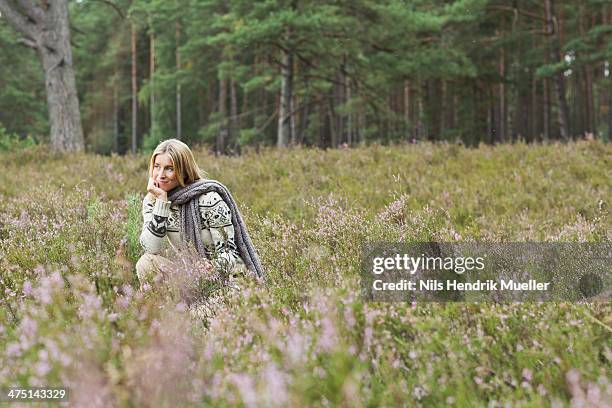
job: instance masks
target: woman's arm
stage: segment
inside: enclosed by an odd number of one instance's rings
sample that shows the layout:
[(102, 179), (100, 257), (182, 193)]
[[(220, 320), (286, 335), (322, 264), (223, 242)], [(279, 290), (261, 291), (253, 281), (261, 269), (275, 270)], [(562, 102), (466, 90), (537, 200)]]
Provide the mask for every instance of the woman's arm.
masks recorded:
[(212, 258), (213, 265), (217, 268), (222, 268), (227, 270), (231, 270), (235, 267), (237, 262), (242, 262), (238, 254), (234, 236), (234, 228), (232, 224), (232, 216), (230, 208), (217, 192), (209, 192), (199, 197), (199, 205), (204, 225), (209, 229), (215, 248)]
[(153, 202), (147, 194), (143, 201), (142, 213), (143, 215), (143, 226), (139, 241), (146, 253), (154, 254), (158, 254), (162, 249), (166, 235), (166, 227), (170, 209), (171, 202), (158, 198)]

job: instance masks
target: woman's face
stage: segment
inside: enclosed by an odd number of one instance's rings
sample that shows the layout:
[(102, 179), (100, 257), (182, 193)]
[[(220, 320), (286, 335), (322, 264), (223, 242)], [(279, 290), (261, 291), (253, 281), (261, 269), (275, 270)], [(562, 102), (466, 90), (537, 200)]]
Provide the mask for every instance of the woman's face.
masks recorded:
[(165, 153), (156, 155), (153, 167), (153, 180), (157, 183), (158, 187), (166, 191), (170, 191), (179, 185), (171, 157), (168, 153)]

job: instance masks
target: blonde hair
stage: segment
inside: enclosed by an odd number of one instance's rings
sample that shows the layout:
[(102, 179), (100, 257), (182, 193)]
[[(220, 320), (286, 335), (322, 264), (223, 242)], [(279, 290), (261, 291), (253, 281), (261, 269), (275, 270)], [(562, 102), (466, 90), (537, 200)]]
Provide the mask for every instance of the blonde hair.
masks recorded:
[(172, 160), (177, 180), (180, 186), (183, 187), (206, 177), (206, 174), (199, 168), (189, 147), (184, 143), (177, 139), (168, 139), (160, 143), (156, 148), (152, 154), (149, 165), (149, 177), (152, 177), (155, 160), (156, 156), (160, 154), (168, 153)]

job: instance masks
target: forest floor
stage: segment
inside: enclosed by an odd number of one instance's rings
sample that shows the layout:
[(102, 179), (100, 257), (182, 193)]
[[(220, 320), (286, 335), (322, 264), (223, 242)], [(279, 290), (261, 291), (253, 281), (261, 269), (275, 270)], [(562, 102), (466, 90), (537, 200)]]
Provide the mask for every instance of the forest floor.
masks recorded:
[[(360, 295), (361, 246), (365, 242), (450, 242), (473, 240), (492, 242), (532, 241), (609, 242), (611, 237), (609, 210), (612, 185), (611, 145), (591, 141), (566, 144), (482, 146), (473, 150), (454, 145), (373, 146), (339, 150), (265, 150), (236, 157), (216, 157), (201, 149), (194, 152), (201, 169), (230, 188), (241, 210), (268, 276), (265, 286), (245, 277), (241, 291), (228, 293), (209, 319), (200, 319), (189, 313), (194, 287), (179, 278), (161, 282), (141, 293), (133, 267), (142, 252), (137, 242), (142, 225), (141, 206), (147, 183), (147, 156), (52, 155), (39, 146), (0, 155), (0, 331), (0, 386), (67, 386), (74, 406), (284, 406), (560, 406), (588, 401), (599, 407), (612, 400), (611, 365), (611, 302), (439, 303), (367, 303)], [(192, 272), (187, 265), (176, 276)]]

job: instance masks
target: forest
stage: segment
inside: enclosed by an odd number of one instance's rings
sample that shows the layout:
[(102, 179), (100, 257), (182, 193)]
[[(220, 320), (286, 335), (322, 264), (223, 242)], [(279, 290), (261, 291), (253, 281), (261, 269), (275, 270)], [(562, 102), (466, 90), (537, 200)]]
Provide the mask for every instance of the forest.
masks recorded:
[(99, 153), (122, 153), (151, 150), (160, 140), (175, 137), (190, 143), (208, 145), (216, 154), (235, 154), (248, 147), (303, 145), (325, 148), (382, 142), (454, 141), (469, 146), (514, 142), (570, 141), (580, 138), (609, 140), (612, 129), (612, 41), (612, 3), (608, 0), (457, 0), (268, 0), (264, 1), (224, 0), (84, 0), (68, 1), (0, 0), (0, 137), (48, 143), (56, 150), (86, 150)]
[[(10, 392), (60, 388), (68, 394), (62, 403), (75, 407), (555, 407), (609, 408), (612, 397), (612, 291), (611, 250), (612, 146), (612, 0), (0, 0), (0, 403), (15, 401)], [(440, 260), (442, 247), (484, 243), (501, 248), (482, 271), (459, 270), (487, 252), (450, 253), (454, 270), (434, 271), (437, 287), (447, 273), (461, 285), (493, 281), (521, 284), (521, 291), (453, 289), (418, 298), (389, 286), (396, 283), (369, 271), (368, 256), (389, 260), (406, 244), (432, 249)], [(180, 251), (169, 257), (150, 280), (142, 272), (143, 259), (164, 260), (141, 239), (152, 231), (170, 243), (170, 216), (183, 246), (195, 232), (223, 237), (197, 258)], [(229, 285), (229, 271), (212, 266), (236, 242), (244, 260), (260, 258), (264, 280), (245, 273)], [(374, 275), (390, 287), (383, 298), (368, 297), (368, 279)], [(225, 187), (216, 203), (198, 200), (219, 182)], [(534, 281), (562, 297), (539, 298), (532, 288)], [(574, 248), (571, 256), (561, 256), (554, 243)], [(533, 251), (518, 250), (510, 243), (533, 244)], [(244, 249), (247, 225), (252, 247)], [(588, 242), (603, 252), (583, 250)], [(368, 250), (384, 243), (380, 253)]]

